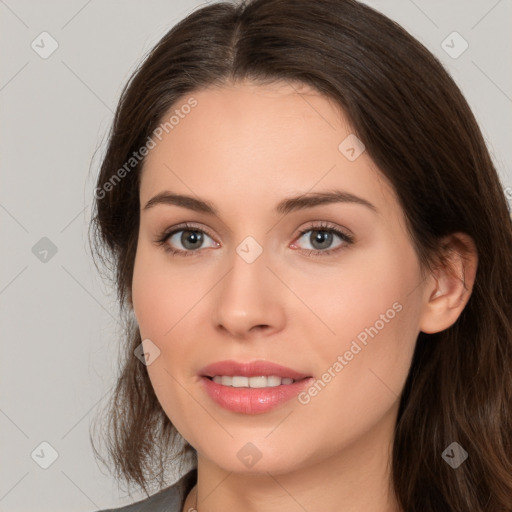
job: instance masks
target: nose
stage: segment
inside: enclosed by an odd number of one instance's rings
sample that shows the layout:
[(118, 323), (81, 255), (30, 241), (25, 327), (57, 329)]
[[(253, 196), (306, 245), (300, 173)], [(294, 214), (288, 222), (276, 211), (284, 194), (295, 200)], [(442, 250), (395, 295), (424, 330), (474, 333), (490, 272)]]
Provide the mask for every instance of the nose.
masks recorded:
[(283, 329), (285, 322), (285, 304), (284, 287), (275, 274), (275, 269), (269, 269), (269, 259), (265, 250), (253, 261), (249, 258), (242, 257), (238, 252), (233, 255), (230, 269), (221, 280), (217, 287), (213, 315), (213, 319), (216, 329), (225, 331), (237, 339), (246, 339), (257, 333), (268, 335)]

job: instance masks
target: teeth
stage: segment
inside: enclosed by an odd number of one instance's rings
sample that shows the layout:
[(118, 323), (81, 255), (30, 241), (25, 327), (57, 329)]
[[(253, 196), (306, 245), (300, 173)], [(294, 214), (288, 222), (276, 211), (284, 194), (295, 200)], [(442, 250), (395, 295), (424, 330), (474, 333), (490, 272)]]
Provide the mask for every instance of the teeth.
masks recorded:
[(249, 385), (249, 379), (248, 377), (240, 376), (233, 376), (232, 379), (231, 386), (234, 387), (248, 387)]
[(290, 378), (283, 378), (276, 376), (256, 376), (252, 377), (238, 376), (214, 376), (212, 380), (216, 383), (226, 386), (237, 387), (237, 388), (244, 387), (256, 388), (275, 387), (281, 385), (287, 385), (291, 384), (295, 381)]
[(232, 377), (228, 376), (222, 376), (221, 379), (221, 384), (227, 386), (231, 386), (232, 384)]

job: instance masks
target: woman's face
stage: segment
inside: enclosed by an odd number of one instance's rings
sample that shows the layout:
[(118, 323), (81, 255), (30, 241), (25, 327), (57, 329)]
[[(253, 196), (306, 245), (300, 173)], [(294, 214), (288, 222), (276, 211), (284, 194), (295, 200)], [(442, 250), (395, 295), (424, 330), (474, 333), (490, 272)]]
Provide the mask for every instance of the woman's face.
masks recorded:
[[(355, 138), (345, 117), (326, 98), (304, 86), (299, 88), (282, 83), (264, 86), (246, 83), (196, 92), (178, 102), (164, 121), (175, 115), (147, 155), (140, 187), (141, 218), (133, 280), (132, 299), (146, 353), (152, 354), (146, 367), (157, 397), (171, 421), (202, 458), (228, 471), (284, 473), (337, 457), (360, 462), (387, 453), (396, 419), (399, 399), (409, 368), (424, 309), (426, 292), (418, 260), (406, 230), (404, 215), (392, 190)], [(256, 361), (273, 363), (289, 370), (267, 365), (242, 366)], [(191, 197), (188, 201), (172, 199), (171, 194)], [(165, 193), (168, 200), (147, 202)], [(174, 230), (162, 245), (157, 240)], [(202, 202), (209, 204), (215, 213), (208, 212)], [(233, 363), (206, 368), (227, 360)], [(173, 254), (165, 248), (183, 252)]]

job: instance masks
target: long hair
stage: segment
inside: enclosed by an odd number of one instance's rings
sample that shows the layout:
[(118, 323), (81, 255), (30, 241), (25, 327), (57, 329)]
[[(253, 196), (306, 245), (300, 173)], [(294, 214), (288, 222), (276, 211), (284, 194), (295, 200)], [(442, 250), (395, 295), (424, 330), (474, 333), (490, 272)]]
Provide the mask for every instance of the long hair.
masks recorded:
[[(352, 0), (254, 0), (209, 5), (197, 10), (173, 27), (147, 56), (123, 89), (98, 178), (91, 226), (94, 250), (114, 275), (121, 312), (130, 313), (131, 287), (139, 224), (139, 180), (144, 159), (129, 160), (148, 140), (171, 109), (200, 89), (245, 80), (263, 84), (281, 80), (310, 86), (340, 106), (371, 158), (393, 186), (406, 217), (410, 237), (421, 263), (428, 269), (442, 253), (442, 237), (460, 231), (473, 238), (478, 252), (478, 269), (471, 297), (455, 324), (436, 334), (419, 333), (410, 370), (401, 396), (392, 451), (392, 484), (400, 506), (407, 511), (442, 512), (512, 511), (512, 226), (504, 192), (476, 121), (462, 93), (437, 59), (422, 45), (397, 24), (371, 8)], [(106, 440), (116, 475), (144, 489), (160, 475), (169, 460), (181, 461), (195, 450), (178, 435), (154, 394), (145, 366), (132, 353), (141, 342), (140, 334), (127, 313), (122, 366), (110, 404)], [(443, 460), (443, 451), (456, 441), (469, 456), (456, 470)]]

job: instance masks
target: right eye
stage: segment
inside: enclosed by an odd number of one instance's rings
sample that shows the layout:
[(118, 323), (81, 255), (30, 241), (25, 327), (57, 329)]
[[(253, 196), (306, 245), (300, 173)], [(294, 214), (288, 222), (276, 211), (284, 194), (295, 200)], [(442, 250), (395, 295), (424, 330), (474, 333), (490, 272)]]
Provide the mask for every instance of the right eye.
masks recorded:
[[(220, 245), (212, 239), (204, 230), (188, 225), (186, 225), (179, 228), (167, 229), (160, 235), (157, 241), (158, 244), (163, 246), (165, 251), (173, 254), (177, 254), (185, 256), (191, 255), (199, 249), (203, 248), (201, 246), (205, 240), (205, 236), (209, 238), (214, 243), (209, 247), (217, 247)], [(179, 248), (180, 243), (183, 249)]]

